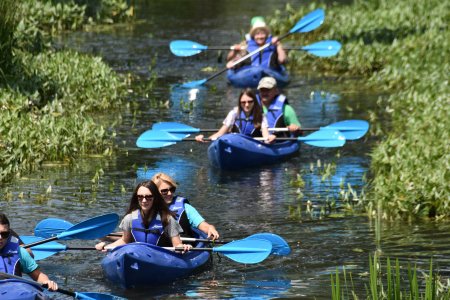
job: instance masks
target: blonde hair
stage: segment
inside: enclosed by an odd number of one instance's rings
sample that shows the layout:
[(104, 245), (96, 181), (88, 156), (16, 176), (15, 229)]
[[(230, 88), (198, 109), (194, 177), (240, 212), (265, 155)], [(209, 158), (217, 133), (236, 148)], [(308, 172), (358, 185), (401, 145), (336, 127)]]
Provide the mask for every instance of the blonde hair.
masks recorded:
[(164, 182), (176, 188), (177, 187), (177, 183), (176, 182), (173, 178), (168, 175), (164, 173), (161, 172), (154, 175), (151, 180), (155, 183), (158, 188), (159, 188), (162, 182)]

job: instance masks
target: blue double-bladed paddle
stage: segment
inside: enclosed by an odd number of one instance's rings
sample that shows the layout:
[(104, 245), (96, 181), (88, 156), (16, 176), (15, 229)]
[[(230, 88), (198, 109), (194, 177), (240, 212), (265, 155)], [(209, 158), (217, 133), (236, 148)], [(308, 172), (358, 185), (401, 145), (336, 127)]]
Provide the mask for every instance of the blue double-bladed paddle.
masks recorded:
[[(72, 297), (76, 299), (87, 300), (93, 299), (98, 300), (116, 300), (127, 299), (113, 295), (104, 293), (86, 292), (73, 292), (59, 288), (54, 292), (58, 292)], [(11, 274), (0, 272), (0, 278), (8, 278), (12, 281), (18, 281), (22, 282), (27, 283), (34, 286), (47, 288), (46, 284), (42, 286), (38, 283), (34, 281), (27, 279)]]
[[(21, 236), (22, 241), (25, 243), (31, 243), (36, 241), (40, 238), (47, 238), (60, 233), (73, 226), (71, 223), (65, 220), (56, 218), (49, 218), (41, 221), (35, 226), (34, 231), (35, 236)], [(247, 237), (244, 239), (260, 239), (269, 241), (272, 245), (272, 249), (271, 254), (278, 255), (288, 255), (291, 251), (289, 246), (285, 240), (281, 236), (271, 233), (258, 233)], [(193, 242), (207, 242), (217, 244), (226, 244), (232, 241), (218, 240), (213, 241), (208, 239), (181, 237), (182, 241)], [(85, 250), (59, 244), (55, 242), (50, 242), (48, 245), (52, 247), (61, 247), (61, 251), (68, 250)], [(38, 249), (32, 248), (35, 258), (39, 256), (40, 260), (49, 256), (47, 250), (41, 251)], [(122, 233), (111, 233), (107, 236), (122, 236)]]
[[(229, 47), (211, 46), (206, 46), (193, 41), (185, 40), (177, 40), (170, 43), (170, 49), (173, 54), (177, 56), (184, 57), (192, 56), (200, 53), (206, 50), (233, 50), (233, 46)], [(336, 55), (341, 49), (341, 45), (338, 41), (332, 40), (324, 40), (306, 46), (300, 47), (284, 47), (285, 50), (297, 50), (304, 51), (310, 54), (320, 57), (328, 57)]]
[[(272, 250), (272, 244), (270, 241), (261, 239), (246, 239), (240, 240), (233, 241), (219, 247), (207, 248), (193, 248), (189, 251), (210, 251), (223, 254), (225, 256), (239, 263), (252, 264), (261, 262), (271, 254)], [(36, 260), (44, 259), (57, 253), (62, 251), (73, 250), (96, 250), (95, 247), (70, 247), (53, 241), (44, 245), (38, 245), (31, 247)], [(40, 237), (30, 236), (21, 236), (22, 241), (32, 241), (41, 239)], [(171, 250), (182, 251), (184, 248), (164, 247), (166, 249)]]
[[(323, 129), (325, 130), (320, 130), (303, 137), (289, 137), (285, 138), (281, 137), (276, 139), (278, 141), (299, 141), (312, 146), (321, 147), (340, 147), (344, 145), (346, 140), (344, 135), (339, 130), (331, 130)], [(148, 130), (139, 136), (136, 142), (136, 145), (141, 148), (159, 148), (173, 145), (181, 141), (196, 141), (195, 138), (186, 138), (190, 134), (173, 134), (166, 131), (156, 130)], [(263, 138), (254, 138), (258, 140)], [(210, 139), (205, 139), (203, 140), (207, 141)]]
[[(323, 9), (318, 9), (310, 13), (305, 16), (294, 25), (289, 32), (279, 37), (278, 42), (291, 34), (300, 32), (303, 33), (308, 32), (315, 29), (323, 23), (325, 16)], [(189, 82), (182, 85), (182, 87), (189, 88), (194, 88), (204, 84), (209, 81), (217, 77), (228, 70), (228, 68), (225, 68), (220, 71), (212, 75), (205, 79), (194, 81)], [(260, 52), (272, 45), (272, 43), (268, 43), (263, 46), (251, 52), (239, 59), (233, 62), (230, 67), (231, 68), (237, 65), (246, 60), (255, 54)]]
[(93, 239), (97, 238), (102, 237), (112, 232), (116, 227), (119, 220), (119, 216), (114, 213), (99, 216), (89, 219), (77, 224), (70, 227), (58, 234), (54, 236), (38, 241), (28, 244), (27, 244), (22, 247), (27, 248), (46, 243), (59, 239)]
[[(344, 136), (348, 140), (355, 140), (360, 138), (366, 134), (369, 128), (369, 122), (362, 120), (344, 120), (323, 127), (317, 128), (302, 128), (303, 131), (315, 131), (325, 129), (339, 130)], [(203, 132), (215, 132), (219, 129), (205, 129), (195, 128), (182, 123), (172, 122), (160, 122), (156, 123), (152, 126), (152, 130), (157, 130), (166, 131), (172, 134), (189, 134)], [(287, 131), (287, 128), (269, 128), (269, 131)]]

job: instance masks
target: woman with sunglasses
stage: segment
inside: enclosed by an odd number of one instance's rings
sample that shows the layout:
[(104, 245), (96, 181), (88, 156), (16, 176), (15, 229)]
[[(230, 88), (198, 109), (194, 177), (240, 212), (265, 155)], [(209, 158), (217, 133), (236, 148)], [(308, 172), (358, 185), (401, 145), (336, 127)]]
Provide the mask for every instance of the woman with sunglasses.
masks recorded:
[(122, 245), (133, 242), (143, 242), (164, 247), (169, 246), (184, 248), (184, 252), (189, 250), (193, 246), (182, 243), (180, 235), (183, 231), (180, 225), (174, 220), (174, 215), (168, 208), (157, 187), (153, 181), (145, 181), (138, 184), (135, 189), (130, 200), (129, 206), (119, 227), (123, 230), (123, 236), (107, 246), (105, 242), (100, 242), (95, 246), (97, 250), (104, 251)]
[(57, 283), (49, 279), (47, 275), (40, 271), (39, 266), (26, 250), (19, 245), (19, 239), (11, 233), (10, 223), (7, 217), (4, 213), (0, 213), (0, 272), (2, 272), (14, 275), (21, 276), (22, 272), (27, 274), (35, 281), (39, 283), (48, 285), (48, 289), (55, 292), (58, 288)]
[(191, 228), (197, 228), (206, 234), (210, 238), (214, 240), (219, 238), (219, 234), (215, 227), (205, 221), (205, 220), (192, 205), (190, 205), (187, 199), (183, 197), (175, 195), (177, 184), (173, 178), (164, 173), (158, 173), (152, 177), (152, 178), (159, 190), (170, 210), (176, 213), (176, 220), (181, 226), (184, 232), (183, 236), (190, 237), (194, 237)]
[[(263, 137), (266, 143), (271, 143), (275, 140), (276, 136), (268, 133), (268, 122), (258, 101), (255, 93), (251, 88), (247, 88), (242, 90), (238, 99), (238, 106), (233, 108), (228, 114), (221, 128), (215, 133), (210, 136), (209, 139), (214, 140), (229, 132), (235, 132), (254, 137)], [(205, 142), (204, 135), (200, 134), (195, 137), (196, 141), (201, 142)]]

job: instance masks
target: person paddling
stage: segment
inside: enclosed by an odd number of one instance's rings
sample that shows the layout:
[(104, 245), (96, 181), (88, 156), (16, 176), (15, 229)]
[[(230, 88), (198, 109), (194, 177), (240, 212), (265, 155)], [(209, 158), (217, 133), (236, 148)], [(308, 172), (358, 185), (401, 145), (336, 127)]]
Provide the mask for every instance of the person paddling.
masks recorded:
[(4, 213), (0, 213), (0, 256), (1, 260), (0, 267), (0, 271), (6, 273), (14, 275), (21, 276), (22, 272), (27, 274), (35, 281), (43, 285), (47, 285), (49, 290), (54, 291), (58, 290), (58, 284), (50, 279), (46, 274), (41, 271), (38, 265), (26, 250), (20, 246), (20, 242), (18, 238), (12, 234), (9, 220)]
[(156, 184), (161, 194), (170, 210), (176, 213), (176, 219), (183, 229), (184, 233), (183, 236), (194, 237), (191, 228), (197, 228), (206, 234), (210, 238), (213, 240), (218, 239), (220, 235), (214, 226), (206, 221), (193, 206), (189, 204), (188, 200), (184, 197), (175, 195), (177, 184), (173, 178), (164, 173), (157, 173), (152, 177), (152, 181)]
[[(235, 107), (229, 112), (220, 129), (209, 137), (212, 141), (227, 133), (232, 132), (240, 133), (248, 136), (257, 137), (263, 137), (266, 143), (274, 142), (275, 136), (270, 134), (268, 130), (268, 122), (262, 111), (262, 109), (253, 90), (249, 88), (242, 90), (238, 99), (238, 106)], [(195, 140), (199, 142), (204, 142), (204, 135), (200, 134), (195, 137)]]
[(257, 96), (258, 102), (262, 105), (268, 121), (268, 126), (271, 128), (278, 128), (287, 127), (291, 134), (296, 135), (301, 134), (301, 125), (293, 108), (288, 103), (287, 97), (279, 91), (276, 80), (272, 77), (265, 77), (260, 80), (257, 88), (259, 92)]
[(262, 51), (253, 55), (250, 60), (237, 65), (233, 68), (238, 69), (244, 65), (260, 66), (266, 68), (271, 68), (280, 72), (280, 66), (286, 63), (287, 59), (287, 55), (281, 43), (279, 42), (277, 37), (271, 37), (270, 30), (261, 16), (251, 18), (251, 28), (244, 41), (239, 44), (234, 45), (232, 50), (227, 54), (227, 68), (232, 68), (234, 62), (247, 54), (263, 46), (268, 43), (272, 43), (272, 45)]
[[(181, 227), (174, 219), (174, 214), (169, 209), (161, 195), (157, 187), (153, 181), (144, 181), (137, 185), (131, 197), (129, 206), (119, 227), (123, 230), (123, 236), (107, 246), (105, 242), (96, 243), (95, 248), (100, 251), (105, 251), (108, 249), (112, 249), (118, 246), (133, 242), (143, 242), (164, 247), (170, 246), (183, 248), (183, 252), (187, 251), (193, 247), (187, 244), (183, 244), (181, 240), (180, 235), (183, 231)], [(167, 236), (167, 240), (160, 237)]]

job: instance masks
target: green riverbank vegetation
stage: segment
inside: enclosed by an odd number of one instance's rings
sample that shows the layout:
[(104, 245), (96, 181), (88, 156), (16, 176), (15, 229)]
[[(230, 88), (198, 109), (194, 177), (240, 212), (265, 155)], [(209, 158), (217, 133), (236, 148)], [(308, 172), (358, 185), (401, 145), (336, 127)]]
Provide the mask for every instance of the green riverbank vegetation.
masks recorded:
[[(388, 257), (385, 262), (376, 256), (372, 258), (369, 258), (369, 273), (365, 275), (369, 278), (369, 284), (364, 286), (365, 295), (362, 299), (393, 299), (397, 300), (406, 299), (421, 299), (425, 300), (438, 299), (450, 299), (450, 293), (447, 288), (440, 283), (439, 275), (434, 274), (432, 262), (427, 273), (409, 265), (406, 268), (401, 266), (397, 259), (393, 265)], [(335, 300), (354, 299), (360, 299), (357, 295), (354, 280), (351, 273), (344, 269), (341, 276), (337, 269), (335, 276), (331, 273), (331, 299)], [(358, 294), (364, 294), (361, 290)], [(423, 284), (424, 288), (420, 288)]]
[(39, 167), (45, 161), (70, 161), (77, 156), (89, 154), (111, 155), (113, 147), (112, 141), (115, 134), (113, 128), (113, 117), (103, 121), (93, 114), (99, 111), (114, 110), (120, 106), (125, 93), (125, 81), (112, 71), (100, 58), (79, 54), (70, 50), (57, 51), (52, 48), (51, 37), (61, 31), (81, 29), (85, 24), (108, 23), (124, 20), (132, 13), (123, 0), (94, 1), (27, 1), (1, 0), (0, 5), (0, 183)]
[[(290, 55), (290, 65), (292, 69), (311, 70), (326, 76), (335, 76), (343, 81), (357, 78), (369, 88), (373, 88), (391, 96), (379, 98), (376, 111), (366, 112), (371, 124), (371, 134), (378, 136), (378, 141), (371, 153), (371, 178), (364, 201), (369, 216), (379, 213), (384, 219), (450, 218), (450, 95), (449, 90), (450, 58), (450, 35), (448, 29), (450, 5), (448, 1), (431, 0), (427, 1), (413, 0), (386, 1), (382, 0), (356, 1), (350, 5), (320, 5), (326, 12), (326, 20), (320, 28), (309, 33), (295, 36), (297, 45), (305, 45), (319, 40), (334, 39), (340, 41), (344, 47), (336, 57), (320, 59), (293, 51)], [(295, 11), (289, 4), (284, 12), (278, 11), (270, 22), (275, 34), (287, 32), (302, 16), (320, 6), (313, 4)], [(289, 15), (287, 22), (285, 15)]]

